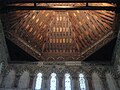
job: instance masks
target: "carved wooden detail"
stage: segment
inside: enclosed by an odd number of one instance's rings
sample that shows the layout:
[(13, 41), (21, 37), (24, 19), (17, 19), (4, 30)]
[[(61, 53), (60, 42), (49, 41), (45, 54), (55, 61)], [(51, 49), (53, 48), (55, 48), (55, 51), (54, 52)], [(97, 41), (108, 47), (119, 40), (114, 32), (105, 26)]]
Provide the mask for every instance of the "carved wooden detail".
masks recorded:
[[(3, 15), (6, 28), (6, 37), (8, 38), (17, 45), (38, 60), (43, 61), (75, 61), (79, 61), (83, 60), (100, 48), (110, 41), (115, 37), (116, 37), (116, 32), (114, 29), (114, 25), (113, 25), (115, 17), (115, 13), (111, 11), (107, 11), (103, 10), (104, 11), (95, 10), (97, 11), (88, 10), (84, 10), (78, 11), (80, 10), (69, 11), (65, 10), (59, 11), (60, 10), (51, 11), (47, 10), (47, 11), (43, 10), (39, 11), (35, 10), (26, 10), (22, 11), (14, 11)], [(47, 4), (43, 3), (39, 5), (47, 6), (45, 5), (52, 6), (80, 6), (84, 5), (84, 3), (80, 4), (76, 3), (66, 4), (63, 3), (59, 4), (50, 3), (52, 4), (45, 3)], [(101, 5), (104, 6), (111, 5), (113, 4), (108, 4), (102, 3)], [(92, 4), (96, 6), (98, 5), (96, 4)]]

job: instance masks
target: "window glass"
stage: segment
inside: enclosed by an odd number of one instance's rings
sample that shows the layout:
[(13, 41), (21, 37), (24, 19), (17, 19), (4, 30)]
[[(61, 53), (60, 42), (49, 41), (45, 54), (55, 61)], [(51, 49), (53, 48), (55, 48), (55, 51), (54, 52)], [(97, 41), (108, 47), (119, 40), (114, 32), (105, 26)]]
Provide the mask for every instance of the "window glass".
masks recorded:
[(56, 73), (52, 73), (51, 75), (50, 84), (50, 90), (56, 90)]
[(71, 83), (70, 74), (66, 73), (65, 76), (65, 90), (71, 90)]
[(79, 74), (79, 78), (80, 86), (80, 90), (86, 90), (86, 88), (85, 79), (83, 74)]
[(37, 75), (35, 87), (35, 90), (41, 90), (42, 80), (42, 75), (43, 74), (39, 73)]

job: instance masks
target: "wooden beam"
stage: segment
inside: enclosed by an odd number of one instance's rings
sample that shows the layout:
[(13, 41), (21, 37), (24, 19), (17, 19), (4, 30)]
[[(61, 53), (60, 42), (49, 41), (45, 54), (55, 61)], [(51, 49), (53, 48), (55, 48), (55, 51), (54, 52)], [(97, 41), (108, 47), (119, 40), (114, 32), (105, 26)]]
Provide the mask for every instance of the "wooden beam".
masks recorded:
[(120, 1), (118, 0), (0, 0), (0, 3), (8, 4), (13, 3), (86, 3), (84, 2), (91, 3), (119, 3)]
[(88, 7), (84, 6), (64, 6), (66, 7), (62, 6), (35, 6), (37, 7), (33, 6), (8, 6), (0, 8), (1, 13), (2, 12), (9, 11), (24, 10), (106, 10), (111, 11), (120, 10), (120, 7), (108, 6), (86, 6)]

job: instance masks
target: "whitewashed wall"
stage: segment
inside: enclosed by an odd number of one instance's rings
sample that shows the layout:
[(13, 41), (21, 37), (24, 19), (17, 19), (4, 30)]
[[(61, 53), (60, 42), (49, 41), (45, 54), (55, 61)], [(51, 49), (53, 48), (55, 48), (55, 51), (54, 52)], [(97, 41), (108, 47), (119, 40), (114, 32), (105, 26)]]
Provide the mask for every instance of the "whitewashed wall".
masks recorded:
[(4, 84), (5, 86), (5, 88), (12, 88), (14, 86), (15, 78), (15, 71), (13, 70), (11, 70), (5, 78)]
[(108, 86), (109, 90), (118, 90), (118, 88), (115, 80), (110, 73), (106, 73), (106, 79)]
[(92, 75), (92, 82), (94, 90), (104, 90), (101, 79), (100, 78), (96, 72), (95, 71)]
[(25, 71), (24, 72), (20, 78), (19, 80), (18, 87), (20, 89), (28, 89), (29, 87), (30, 80), (29, 73), (30, 72)]

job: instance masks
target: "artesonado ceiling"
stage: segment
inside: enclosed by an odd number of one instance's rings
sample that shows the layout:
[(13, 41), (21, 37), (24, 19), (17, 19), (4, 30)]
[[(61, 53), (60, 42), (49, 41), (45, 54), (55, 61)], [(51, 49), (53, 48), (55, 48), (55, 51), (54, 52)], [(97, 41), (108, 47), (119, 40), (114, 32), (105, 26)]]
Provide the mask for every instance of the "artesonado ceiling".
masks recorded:
[[(110, 41), (116, 36), (114, 28), (115, 14), (115, 13), (111, 11), (101, 10), (21, 10), (23, 11), (17, 10), (19, 11), (15, 11), (7, 13), (3, 15), (4, 19), (3, 21), (6, 29), (6, 33), (5, 34), (7, 38), (8, 38), (17, 45), (38, 60), (43, 61), (53, 60), (56, 61), (60, 60), (63, 61), (65, 60), (70, 61), (74, 61), (79, 60), (79, 61), (83, 60), (90, 55)], [(84, 3), (68, 3), (70, 4), (62, 3), (44, 3), (39, 5), (52, 6), (84, 6)], [(113, 5), (111, 4), (102, 3), (101, 5), (107, 6), (108, 5)], [(91, 5), (93, 5), (97, 6), (97, 2)], [(20, 5), (24, 5), (22, 4), (17, 4)]]

